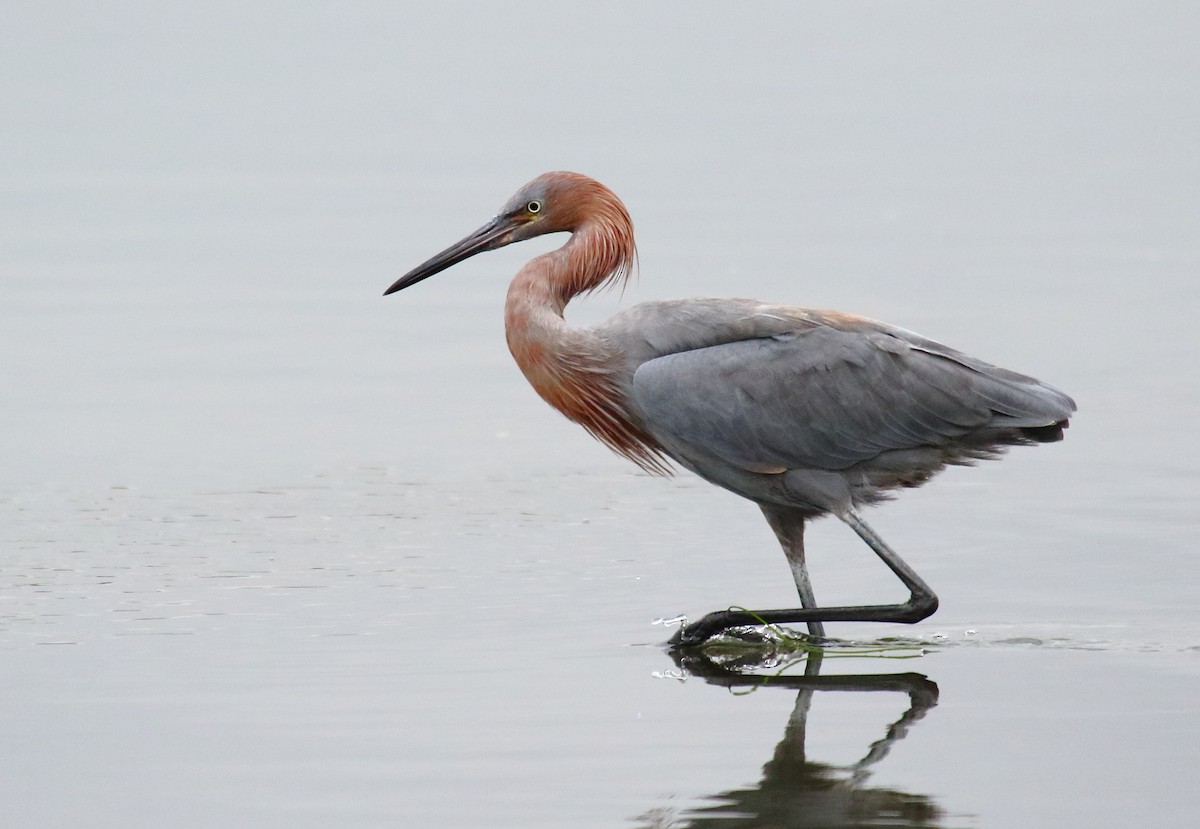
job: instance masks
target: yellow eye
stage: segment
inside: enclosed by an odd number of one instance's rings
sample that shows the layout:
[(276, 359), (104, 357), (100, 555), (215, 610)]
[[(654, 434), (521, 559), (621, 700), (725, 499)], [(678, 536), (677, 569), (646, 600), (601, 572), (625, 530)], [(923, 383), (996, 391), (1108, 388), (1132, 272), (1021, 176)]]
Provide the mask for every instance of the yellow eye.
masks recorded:
[(530, 214), (536, 214), (540, 212), (542, 208), (542, 204), (540, 200), (535, 200), (530, 201), (526, 206), (526, 211)]

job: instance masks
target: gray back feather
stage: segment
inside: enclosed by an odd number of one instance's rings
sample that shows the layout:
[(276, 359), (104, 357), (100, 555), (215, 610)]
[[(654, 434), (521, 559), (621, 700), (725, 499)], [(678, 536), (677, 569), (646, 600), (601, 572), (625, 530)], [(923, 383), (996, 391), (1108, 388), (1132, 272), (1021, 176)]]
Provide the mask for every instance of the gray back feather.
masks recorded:
[(696, 447), (699, 453), (749, 470), (773, 467), (841, 470), (895, 450), (950, 446), (984, 432), (1048, 426), (1065, 420), (1076, 407), (1067, 395), (1037, 380), (984, 363), (914, 334), (857, 317), (756, 306), (772, 334), (668, 353), (643, 361), (635, 371), (630, 396), (651, 431), (670, 445)]

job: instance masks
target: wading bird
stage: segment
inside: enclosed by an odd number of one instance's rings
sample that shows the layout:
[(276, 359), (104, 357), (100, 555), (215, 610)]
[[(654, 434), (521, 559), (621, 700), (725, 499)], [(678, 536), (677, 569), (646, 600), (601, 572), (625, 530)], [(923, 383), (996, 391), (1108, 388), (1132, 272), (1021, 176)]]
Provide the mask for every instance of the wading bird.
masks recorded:
[[(504, 309), (507, 346), (527, 379), (544, 400), (616, 452), (650, 473), (669, 474), (671, 461), (759, 505), (789, 561), (802, 608), (714, 612), (681, 629), (671, 641), (676, 646), (696, 645), (727, 628), (765, 623), (806, 623), (811, 636), (824, 637), (823, 621), (919, 622), (938, 609), (936, 594), (861, 518), (856, 508), (885, 499), (892, 489), (920, 486), (947, 465), (997, 457), (1005, 446), (1060, 440), (1076, 404), (1066, 394), (1038, 380), (985, 363), (914, 333), (855, 315), (735, 299), (700, 298), (639, 304), (590, 329), (569, 327), (562, 314), (572, 297), (628, 280), (636, 257), (632, 224), (626, 208), (611, 190), (582, 174), (551, 171), (522, 187), (487, 224), (395, 281), (384, 295), (406, 288), (476, 254), (549, 233), (569, 232), (563, 247), (530, 260), (511, 281)], [(911, 591), (903, 604), (817, 607), (806, 566), (803, 537), (806, 521), (831, 513), (851, 527)]]

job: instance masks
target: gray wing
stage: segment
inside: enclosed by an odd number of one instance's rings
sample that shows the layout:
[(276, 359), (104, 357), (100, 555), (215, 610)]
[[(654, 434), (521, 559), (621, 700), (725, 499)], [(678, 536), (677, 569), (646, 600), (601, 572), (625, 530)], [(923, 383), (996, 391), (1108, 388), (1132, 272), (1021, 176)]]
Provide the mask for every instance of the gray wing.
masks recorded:
[(746, 469), (788, 468), (843, 469), (891, 450), (944, 446), (978, 431), (1048, 426), (1066, 419), (1076, 407), (1068, 396), (1039, 381), (990, 365), (904, 331), (874, 324), (849, 330), (823, 325), (660, 356), (637, 367), (631, 393), (650, 430), (670, 444), (682, 444)]

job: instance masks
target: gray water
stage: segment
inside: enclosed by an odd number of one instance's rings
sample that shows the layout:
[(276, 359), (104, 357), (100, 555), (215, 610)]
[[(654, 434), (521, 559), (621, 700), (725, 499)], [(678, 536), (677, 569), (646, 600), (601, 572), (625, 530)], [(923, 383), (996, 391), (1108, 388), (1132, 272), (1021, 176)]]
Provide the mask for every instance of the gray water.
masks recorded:
[[(1197, 305), (1200, 300), (1200, 15), (1193, 4), (1089, 4), (425, 5), (209, 4), (189, 10), (129, 2), (98, 8), (7, 3), (0, 17), (0, 825), (16, 827), (410, 827), (1194, 826), (1200, 803), (1200, 575), (1196, 562), (1200, 470)], [(378, 296), (398, 275), (482, 223), (522, 182), (547, 169), (579, 169), (614, 187), (639, 228), (640, 279), (627, 290), (570, 309), (580, 323), (647, 298), (724, 294), (858, 312), (903, 326), (1066, 388), (1081, 406), (1064, 443), (1014, 451), (1004, 462), (955, 471), (869, 514), (873, 524), (940, 593), (941, 610), (919, 626), (830, 625), (839, 638), (911, 637), (924, 656), (837, 659), (763, 683), (671, 661), (656, 619), (732, 606), (781, 606), (795, 600), (785, 562), (756, 508), (688, 476), (651, 479), (609, 453), (536, 399), (505, 352), (500, 311), (508, 275), (557, 237), (490, 253), (392, 298)], [(817, 597), (827, 603), (895, 600), (900, 586), (844, 526), (822, 521), (809, 532)]]

